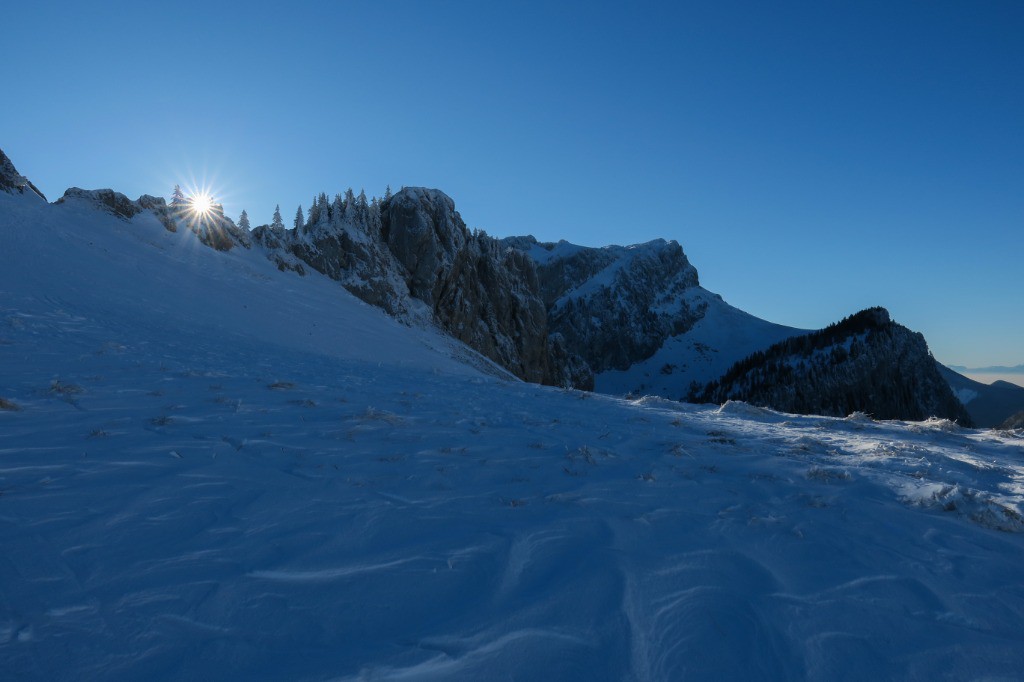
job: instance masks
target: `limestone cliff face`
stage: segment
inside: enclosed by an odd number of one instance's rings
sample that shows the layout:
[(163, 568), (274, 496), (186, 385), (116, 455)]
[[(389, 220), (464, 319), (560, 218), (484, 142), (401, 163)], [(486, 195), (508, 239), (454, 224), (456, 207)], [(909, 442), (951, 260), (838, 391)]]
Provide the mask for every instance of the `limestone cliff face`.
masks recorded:
[(409, 322), (430, 321), (524, 380), (589, 389), (593, 386), (592, 372), (566, 346), (562, 339), (549, 339), (547, 316), (534, 263), (524, 254), (483, 233), (470, 233), (450, 198), (441, 191), (422, 188), (406, 188), (378, 204), (352, 198), (323, 208), (300, 230), (279, 230), (264, 226), (254, 232), (255, 238), (283, 268), (300, 269), (303, 263), (336, 280), (361, 299)]
[(486, 355), (527, 381), (559, 384), (563, 378), (548, 358), (547, 321), (535, 269), (530, 259), (482, 233), (470, 234), (449, 196), (435, 190), (409, 187), (383, 203), (381, 213), (382, 237), (391, 252), (404, 269), (410, 295), (429, 305), (436, 320), (450, 334)]
[(673, 241), (657, 240), (632, 246), (582, 247), (566, 243), (539, 243), (532, 237), (517, 237), (505, 240), (508, 245), (530, 256), (537, 264), (538, 277), (552, 332), (561, 334), (568, 351), (581, 356), (596, 374), (610, 369), (624, 370), (654, 354), (670, 337), (684, 333), (703, 317), (704, 305), (687, 293), (699, 286), (697, 271), (690, 263), (679, 244)]

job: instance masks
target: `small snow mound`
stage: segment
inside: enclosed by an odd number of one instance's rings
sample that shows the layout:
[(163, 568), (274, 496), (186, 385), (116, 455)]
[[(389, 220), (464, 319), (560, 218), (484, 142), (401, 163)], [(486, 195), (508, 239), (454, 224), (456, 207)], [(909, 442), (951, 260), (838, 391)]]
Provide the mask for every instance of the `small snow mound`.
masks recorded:
[(948, 419), (932, 417), (920, 422), (912, 423), (908, 424), (908, 429), (916, 433), (934, 432), (955, 433), (960, 433), (965, 430), (955, 422)]
[(642, 407), (647, 407), (659, 409), (667, 409), (675, 411), (683, 411), (683, 407), (681, 403), (658, 396), (649, 395), (645, 395), (630, 401), (635, 405)]
[(851, 422), (863, 423), (875, 421), (871, 415), (861, 411), (855, 411), (848, 415), (844, 421)]
[(769, 418), (781, 418), (780, 414), (770, 409), (756, 406), (742, 401), (728, 400), (715, 412), (718, 414), (736, 416), (762, 420)]

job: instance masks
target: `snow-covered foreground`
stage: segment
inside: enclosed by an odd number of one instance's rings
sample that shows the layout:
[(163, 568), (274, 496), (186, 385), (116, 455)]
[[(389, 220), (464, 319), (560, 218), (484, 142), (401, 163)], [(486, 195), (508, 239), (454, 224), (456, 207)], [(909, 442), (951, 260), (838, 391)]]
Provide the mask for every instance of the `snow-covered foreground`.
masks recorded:
[(256, 252), (215, 253), (140, 216), (130, 225), (81, 206), (49, 207), (0, 194), (0, 396), (13, 408), (0, 411), (0, 674), (5, 679), (636, 679), (1019, 679), (1024, 666), (1024, 441), (1020, 434), (964, 430), (943, 422), (910, 424), (788, 416), (733, 403), (717, 411), (652, 399), (634, 402), (513, 382), (434, 333), (399, 326), (322, 278), (279, 273)]

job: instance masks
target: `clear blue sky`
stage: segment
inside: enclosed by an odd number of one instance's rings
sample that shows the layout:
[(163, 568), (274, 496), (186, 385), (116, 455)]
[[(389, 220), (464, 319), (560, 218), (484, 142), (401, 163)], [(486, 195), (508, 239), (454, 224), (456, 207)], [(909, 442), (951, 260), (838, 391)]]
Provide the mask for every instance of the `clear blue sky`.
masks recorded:
[(4, 47), (0, 147), (53, 201), (70, 185), (168, 196), (175, 182), (209, 184), (234, 218), (245, 207), (255, 224), (268, 222), (278, 202), (287, 221), (317, 193), (416, 185), (438, 187), (452, 196), (467, 223), (497, 236), (528, 233), (590, 245), (668, 238), (680, 241), (707, 287), (757, 316), (800, 327), (819, 327), (868, 305), (884, 305), (904, 324), (924, 333), (940, 361), (973, 366), (1024, 363), (1024, 3), (1019, 0), (618, 3), (360, 2), (36, 2), (5, 5), (0, 33)]

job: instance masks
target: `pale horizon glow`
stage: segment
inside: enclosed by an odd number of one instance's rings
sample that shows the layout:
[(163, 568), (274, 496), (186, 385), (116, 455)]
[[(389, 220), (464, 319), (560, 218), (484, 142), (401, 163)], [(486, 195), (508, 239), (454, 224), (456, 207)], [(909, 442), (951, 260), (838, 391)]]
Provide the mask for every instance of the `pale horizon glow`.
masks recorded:
[(1024, 387), (1024, 374), (998, 373), (981, 373), (965, 372), (963, 375), (975, 381), (985, 384), (991, 384), (996, 381), (999, 380), (1014, 384), (1018, 386)]

